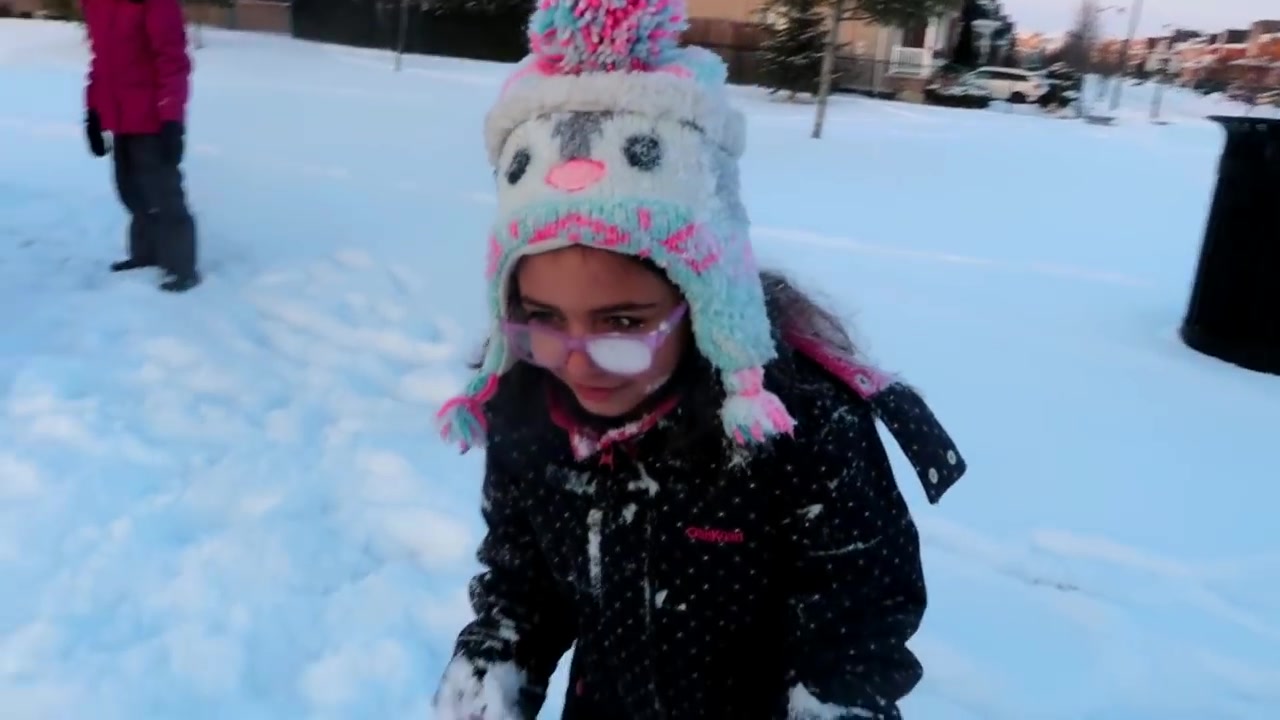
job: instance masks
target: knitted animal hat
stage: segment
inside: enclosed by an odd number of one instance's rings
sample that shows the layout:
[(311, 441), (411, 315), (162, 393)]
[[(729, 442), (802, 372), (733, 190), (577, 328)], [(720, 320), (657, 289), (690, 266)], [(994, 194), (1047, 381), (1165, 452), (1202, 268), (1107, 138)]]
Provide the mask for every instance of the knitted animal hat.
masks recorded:
[(795, 423), (776, 396), (762, 387), (764, 365), (777, 355), (748, 231), (748, 218), (739, 196), (738, 160), (746, 145), (744, 116), (727, 102), (725, 64), (705, 49), (677, 46), (685, 24), (683, 0), (539, 0), (527, 30), (532, 51), (507, 80), (486, 119), (485, 141), (497, 182), (498, 215), (489, 239), (487, 270), (492, 327), (481, 370), (462, 395), (444, 404), (437, 417), (443, 437), (466, 448), (484, 443), (483, 404), (496, 393), (498, 378), (516, 362), (499, 327), (508, 307), (508, 278), (520, 257), (577, 244), (650, 260), (681, 290), (688, 304), (697, 348), (718, 371), (728, 396), (720, 412), (726, 433), (742, 445), (790, 432)]

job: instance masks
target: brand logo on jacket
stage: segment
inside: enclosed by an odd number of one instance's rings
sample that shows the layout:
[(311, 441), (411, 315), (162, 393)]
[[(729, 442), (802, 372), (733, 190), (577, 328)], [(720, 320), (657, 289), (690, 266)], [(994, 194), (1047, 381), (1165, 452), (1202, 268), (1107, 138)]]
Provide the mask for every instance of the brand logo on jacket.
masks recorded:
[(685, 532), (686, 536), (692, 541), (722, 544), (736, 544), (744, 542), (745, 537), (742, 531), (700, 527), (688, 527)]

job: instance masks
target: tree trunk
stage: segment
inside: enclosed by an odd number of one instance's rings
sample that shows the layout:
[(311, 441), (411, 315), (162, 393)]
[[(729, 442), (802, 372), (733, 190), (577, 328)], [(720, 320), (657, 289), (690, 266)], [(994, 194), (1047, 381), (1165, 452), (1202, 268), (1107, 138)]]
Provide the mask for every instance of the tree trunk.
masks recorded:
[(190, 0), (183, 0), (182, 7), (186, 24), (190, 29), (189, 33), (192, 49), (197, 50), (203, 48), (203, 43), (201, 34), (202, 18), (200, 14), (201, 8), (195, 6), (198, 4)]
[(398, 33), (397, 46), (395, 58), (395, 70), (400, 72), (402, 65), (402, 57), (406, 43), (408, 19), (409, 0), (401, 0), (400, 9)]
[(839, 44), (839, 29), (844, 10), (844, 0), (834, 0), (833, 4), (827, 45), (824, 49), (824, 53), (821, 68), (814, 126), (811, 137), (815, 139), (820, 139), (822, 134), (828, 100), (831, 90), (835, 66), (837, 48)]
[(1160, 116), (1163, 90), (1165, 82), (1165, 77), (1163, 75), (1154, 82), (1153, 94), (1149, 114), (1150, 120), (1154, 122), (1158, 120)]
[(882, 93), (884, 89), (883, 82), (889, 68), (890, 63), (886, 60), (888, 47), (886, 47), (887, 37), (887, 30), (880, 25), (876, 31), (876, 46), (873, 62), (873, 84), (874, 96), (878, 99), (883, 97)]

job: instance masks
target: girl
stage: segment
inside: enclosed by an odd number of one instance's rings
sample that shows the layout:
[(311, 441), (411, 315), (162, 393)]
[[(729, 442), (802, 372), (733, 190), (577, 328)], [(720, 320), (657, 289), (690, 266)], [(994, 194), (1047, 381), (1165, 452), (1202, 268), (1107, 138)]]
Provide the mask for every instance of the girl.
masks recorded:
[(744, 148), (744, 117), (727, 103), (724, 65), (711, 53), (675, 45), (684, 19), (672, 0), (541, 0), (530, 24), (532, 56), (518, 66), (486, 121), (486, 140), (499, 188), (499, 217), (489, 242), (489, 298), (494, 324), (476, 379), (438, 414), (443, 435), (465, 448), (487, 444), (482, 513), (489, 529), (478, 554), (486, 569), (470, 585), (476, 618), (463, 630), (434, 702), (440, 720), (532, 720), (543, 704), (550, 676), (564, 653), (574, 644), (565, 720), (899, 718), (898, 703), (921, 679), (921, 667), (906, 645), (921, 622), (926, 603), (918, 535), (876, 430), (877, 417), (895, 434), (935, 503), (966, 469), (954, 446), (918, 394), (857, 360), (853, 345), (837, 320), (779, 275), (759, 272), (749, 245), (747, 216), (739, 200), (737, 162)]
[[(196, 227), (187, 206), (180, 166), (184, 154), (186, 105), (189, 93), (191, 63), (187, 51), (183, 11), (179, 0), (84, 0), (83, 11), (92, 51), (86, 94), (85, 132), (91, 152), (99, 158), (112, 152), (117, 193), (131, 218), (127, 257), (110, 265), (113, 272), (158, 266), (165, 273), (159, 288), (171, 292), (185, 292), (201, 282), (196, 266)], [(104, 133), (112, 133), (112, 145), (109, 149)]]

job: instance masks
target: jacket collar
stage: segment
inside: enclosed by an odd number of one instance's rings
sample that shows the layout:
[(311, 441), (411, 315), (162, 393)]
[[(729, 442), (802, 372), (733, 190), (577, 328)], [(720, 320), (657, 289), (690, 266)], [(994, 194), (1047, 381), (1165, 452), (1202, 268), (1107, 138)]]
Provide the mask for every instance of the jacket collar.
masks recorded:
[[(921, 395), (909, 385), (870, 364), (811, 338), (792, 334), (782, 337), (789, 349), (817, 364), (831, 377), (866, 402), (875, 416), (889, 431), (917, 474), (929, 502), (934, 505), (967, 472), (967, 465), (954, 442)], [(639, 439), (677, 411), (683, 398), (681, 372), (677, 377), (654, 396), (655, 400), (637, 414), (613, 424), (599, 425), (586, 421), (565, 392), (550, 384), (547, 391), (547, 405), (552, 421), (567, 434), (573, 458), (581, 462), (597, 456), (601, 465), (612, 466), (616, 448), (629, 449)]]
[(680, 401), (680, 394), (675, 391), (665, 392), (658, 401), (637, 414), (607, 427), (597, 427), (583, 420), (575, 408), (571, 407), (572, 401), (554, 387), (549, 387), (547, 391), (547, 405), (552, 421), (567, 433), (574, 460), (583, 461), (598, 455), (602, 464), (611, 466), (615, 448), (627, 446), (648, 432), (675, 409)]

